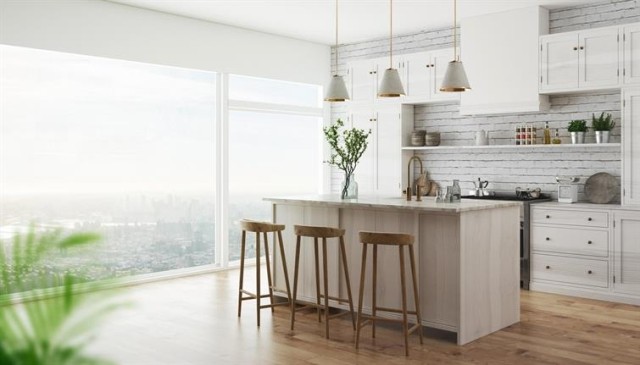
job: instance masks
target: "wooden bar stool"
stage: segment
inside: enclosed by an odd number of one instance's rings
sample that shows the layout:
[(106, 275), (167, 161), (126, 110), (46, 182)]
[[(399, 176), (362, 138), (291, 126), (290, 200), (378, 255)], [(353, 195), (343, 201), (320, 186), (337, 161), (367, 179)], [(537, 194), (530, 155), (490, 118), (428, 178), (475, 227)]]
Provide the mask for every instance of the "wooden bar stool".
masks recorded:
[[(238, 307), (238, 317), (241, 316), (242, 301), (254, 299), (257, 301), (257, 325), (260, 326), (260, 310), (264, 308), (269, 308), (273, 311), (274, 306), (283, 305), (290, 305), (291, 301), (291, 295), (285, 255), (283, 241), (281, 232), (285, 229), (285, 226), (266, 222), (261, 222), (246, 220), (241, 220), (242, 231), (241, 250), (241, 258)], [(283, 268), (288, 300), (288, 302), (274, 303), (273, 296), (273, 289), (271, 269), (269, 258), (268, 237), (267, 233), (277, 232), (277, 244), (279, 245)], [(246, 232), (254, 232), (256, 236), (256, 294), (243, 289), (244, 269), (245, 258), (246, 236)], [(264, 239), (265, 258), (267, 273), (269, 293), (261, 295), (260, 244), (260, 236), (262, 232)], [(270, 297), (270, 304), (261, 305), (261, 298)], [(275, 267), (275, 253), (272, 260)], [(274, 243), (274, 254), (276, 249)]]
[[(408, 339), (409, 334), (418, 329), (421, 344), (423, 343), (419, 299), (417, 287), (414, 250), (413, 249), (414, 237), (408, 234), (390, 233), (360, 232), (359, 237), (363, 245), (362, 254), (362, 261), (359, 294), (359, 299), (357, 320), (356, 341), (355, 345), (357, 350), (359, 342), (360, 332), (362, 327), (370, 322), (372, 325), (372, 337), (375, 337), (375, 322), (379, 320), (397, 322), (401, 322), (403, 326), (404, 341), (405, 349), (405, 355), (409, 356)], [(377, 251), (378, 245), (385, 245), (398, 246), (399, 251), (402, 309), (379, 307), (376, 304), (377, 258)], [(372, 286), (373, 290), (372, 305), (372, 312), (371, 316), (364, 316), (362, 312), (363, 298), (365, 279), (367, 248), (369, 244), (373, 245), (373, 268), (372, 272), (373, 278)], [(407, 311), (405, 270), (404, 247), (408, 247), (409, 252), (415, 304), (415, 311)], [(376, 316), (377, 311), (389, 312), (402, 314), (402, 319), (392, 319)], [(413, 327), (409, 328), (407, 317), (408, 313), (416, 316), (417, 322)]]
[[(302, 237), (310, 237), (314, 239), (315, 266), (316, 290), (316, 304), (309, 305), (317, 308), (318, 316), (318, 321), (321, 321), (321, 309), (323, 309), (325, 314), (325, 337), (329, 339), (329, 319), (330, 319), (350, 313), (354, 330), (355, 330), (355, 319), (346, 254), (344, 239), (345, 230), (336, 228), (325, 227), (305, 226), (295, 225), (294, 229), (297, 237), (296, 244), (293, 297), (291, 308), (291, 330), (294, 329), (298, 283), (299, 261), (301, 242)], [(328, 283), (328, 267), (327, 244), (327, 238), (339, 238), (340, 254), (345, 277), (348, 299), (329, 296)], [(329, 299), (335, 300), (341, 302), (348, 301), (350, 312), (343, 312), (329, 316)], [(322, 238), (323, 274), (323, 291), (321, 294), (320, 285), (319, 260), (319, 239)], [(321, 305), (321, 299), (325, 301)], [(309, 307), (305, 306), (298, 309)]]

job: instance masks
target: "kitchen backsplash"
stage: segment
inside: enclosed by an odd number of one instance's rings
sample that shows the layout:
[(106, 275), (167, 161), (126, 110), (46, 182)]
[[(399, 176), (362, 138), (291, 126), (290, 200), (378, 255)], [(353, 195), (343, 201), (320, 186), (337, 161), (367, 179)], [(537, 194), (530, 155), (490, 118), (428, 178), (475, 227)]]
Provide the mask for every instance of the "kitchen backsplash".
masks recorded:
[[(491, 182), (489, 188), (504, 191), (512, 190), (518, 187), (541, 187), (543, 191), (556, 195), (555, 176), (582, 176), (579, 199), (583, 199), (583, 183), (591, 174), (604, 171), (621, 178), (621, 153), (619, 148), (609, 146), (584, 148), (578, 147), (543, 150), (523, 146), (516, 149), (489, 148), (485, 149), (453, 150), (447, 149), (423, 151), (417, 154), (425, 163), (430, 178), (442, 185), (451, 184), (451, 179), (460, 179), (463, 191), (473, 188), (472, 182), (480, 177)], [(620, 93), (616, 91), (585, 94), (554, 96), (550, 98), (551, 107), (548, 112), (532, 114), (506, 114), (482, 116), (460, 116), (458, 102), (415, 106), (415, 128), (442, 132), (442, 145), (473, 145), (476, 131), (483, 129), (489, 132), (490, 144), (510, 144), (517, 125), (532, 123), (538, 129), (538, 137), (540, 141), (545, 120), (553, 130), (559, 127), (562, 143), (570, 143), (566, 127), (570, 119), (586, 119), (590, 122), (592, 113), (608, 112), (612, 114), (617, 124), (612, 133), (612, 142), (620, 142)], [(555, 33), (636, 22), (640, 21), (640, 9), (637, 5), (637, 0), (611, 0), (598, 3), (554, 10), (550, 10), (550, 32)], [(453, 29), (445, 28), (394, 37), (394, 54), (403, 54), (451, 47), (453, 43)], [(344, 76), (347, 63), (356, 60), (380, 57), (388, 54), (388, 38), (340, 46), (338, 72)], [(348, 104), (333, 103), (331, 111), (332, 120), (348, 118)], [(332, 191), (337, 193), (343, 176), (340, 171), (333, 169), (332, 174)], [(593, 142), (595, 137), (590, 131), (585, 142)], [(335, 48), (331, 55), (335, 58)]]

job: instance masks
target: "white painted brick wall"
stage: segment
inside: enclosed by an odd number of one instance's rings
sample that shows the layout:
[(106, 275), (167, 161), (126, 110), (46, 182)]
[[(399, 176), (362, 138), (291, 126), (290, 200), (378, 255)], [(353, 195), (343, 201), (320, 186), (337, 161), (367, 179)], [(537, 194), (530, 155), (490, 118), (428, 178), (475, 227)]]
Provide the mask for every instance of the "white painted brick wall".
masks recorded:
[[(574, 175), (582, 177), (582, 183), (589, 176), (597, 172), (605, 171), (619, 178), (621, 173), (621, 154), (619, 148), (603, 146), (594, 148), (572, 148), (544, 150), (524, 147), (517, 149), (434, 150), (417, 153), (424, 161), (430, 177), (441, 185), (449, 185), (453, 179), (460, 179), (463, 190), (472, 189), (472, 182), (478, 177), (491, 181), (490, 188), (507, 191), (520, 187), (539, 187), (555, 196), (555, 175)], [(570, 143), (566, 125), (570, 119), (586, 119), (590, 121), (591, 113), (609, 112), (613, 115), (617, 125), (612, 134), (612, 142), (620, 142), (620, 92), (601, 92), (587, 94), (552, 96), (550, 112), (531, 114), (517, 114), (468, 117), (459, 115), (457, 103), (436, 104), (415, 106), (415, 128), (442, 132), (443, 145), (471, 145), (477, 129), (489, 130), (493, 144), (509, 144), (517, 124), (532, 123), (540, 129), (549, 120), (551, 128), (559, 128), (563, 143)], [(550, 32), (554, 33), (631, 23), (640, 21), (640, 9), (637, 5), (638, 0), (610, 0), (588, 5), (583, 5), (550, 11)], [(394, 38), (394, 54), (403, 54), (452, 47), (454, 34), (450, 28), (430, 30), (408, 35), (401, 35)], [(388, 55), (388, 39), (378, 39), (371, 41), (340, 46), (338, 72), (344, 76), (347, 62), (378, 57)], [(333, 104), (331, 111), (332, 120), (348, 117), (348, 106), (344, 104)], [(332, 170), (332, 191), (337, 193), (342, 177), (340, 170)], [(594, 137), (592, 132), (587, 135), (587, 142), (593, 142)], [(583, 184), (580, 188), (580, 198), (583, 199)]]

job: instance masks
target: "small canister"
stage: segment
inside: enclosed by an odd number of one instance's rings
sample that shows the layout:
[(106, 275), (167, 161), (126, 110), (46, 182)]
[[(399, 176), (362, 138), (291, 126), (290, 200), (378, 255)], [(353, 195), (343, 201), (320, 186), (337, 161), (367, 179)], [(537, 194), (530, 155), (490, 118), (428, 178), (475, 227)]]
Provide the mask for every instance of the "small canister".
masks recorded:
[(423, 146), (425, 143), (425, 137), (426, 131), (424, 130), (414, 130), (411, 134), (411, 145), (414, 146)]

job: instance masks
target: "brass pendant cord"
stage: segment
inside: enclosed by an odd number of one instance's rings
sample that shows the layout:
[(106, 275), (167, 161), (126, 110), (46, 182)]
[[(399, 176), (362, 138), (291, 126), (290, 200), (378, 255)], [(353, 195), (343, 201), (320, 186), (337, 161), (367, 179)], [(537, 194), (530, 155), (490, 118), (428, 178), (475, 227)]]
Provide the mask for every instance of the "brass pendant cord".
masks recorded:
[(336, 6), (335, 11), (336, 17), (335, 31), (336, 29), (335, 38), (335, 75), (338, 75), (338, 0), (336, 0)]
[(454, 12), (453, 31), (453, 35), (454, 41), (453, 39), (454, 49), (454, 60), (459, 62), (459, 58), (457, 54), (457, 0), (454, 0)]
[(390, 0), (390, 64), (389, 69), (393, 69), (392, 54), (393, 43), (392, 39), (393, 19), (393, 0)]

